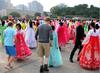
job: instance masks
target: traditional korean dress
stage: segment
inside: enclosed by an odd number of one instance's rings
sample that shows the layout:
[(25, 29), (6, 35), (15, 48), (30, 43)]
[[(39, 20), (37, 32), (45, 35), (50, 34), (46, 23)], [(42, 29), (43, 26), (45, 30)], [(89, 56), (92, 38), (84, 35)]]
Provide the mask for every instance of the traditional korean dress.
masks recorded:
[(61, 26), (59, 25), (57, 32), (58, 36), (58, 40), (59, 46), (65, 46), (68, 41), (67, 26), (68, 25), (64, 24)]
[(37, 26), (35, 25), (33, 25), (34, 30), (36, 33), (37, 29)]
[(4, 44), (4, 38), (3, 34), (4, 30), (8, 27), (6, 26), (4, 26), (0, 25), (0, 42), (3, 46)]
[(21, 26), (24, 31), (26, 28), (26, 24), (25, 23), (21, 23)]
[(50, 66), (52, 66), (57, 67), (62, 65), (63, 64), (62, 59), (61, 53), (59, 49), (58, 43), (58, 39), (56, 31), (54, 31), (53, 34), (53, 45), (50, 50), (49, 65)]
[(81, 67), (88, 69), (99, 69), (100, 67), (100, 52), (99, 39), (99, 35), (98, 37), (99, 34), (97, 30), (96, 31), (95, 33), (94, 30), (95, 29), (91, 29), (88, 33), (85, 39), (82, 44), (84, 44), (84, 45), (79, 57), (80, 57), (80, 61), (79, 62)]
[(85, 24), (84, 27), (85, 34), (86, 33), (88, 32), (88, 24)]
[(73, 23), (70, 28), (70, 39), (73, 40), (75, 39), (75, 27), (74, 23)]
[(17, 53), (17, 58), (20, 59), (24, 59), (26, 57), (31, 55), (32, 53), (30, 49), (28, 47), (25, 42), (24, 35), (24, 34), (23, 30), (19, 30), (21, 31), (17, 31), (16, 34), (16, 44), (15, 45)]
[(26, 29), (25, 38), (26, 44), (27, 44), (29, 48), (36, 48), (37, 45), (35, 37), (35, 32), (34, 28), (30, 28), (29, 25)]

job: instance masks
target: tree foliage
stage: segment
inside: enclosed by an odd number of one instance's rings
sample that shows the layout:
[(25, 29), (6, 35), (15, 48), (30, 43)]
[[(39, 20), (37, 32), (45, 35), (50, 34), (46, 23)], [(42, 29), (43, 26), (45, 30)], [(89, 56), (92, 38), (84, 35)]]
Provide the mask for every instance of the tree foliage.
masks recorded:
[(8, 16), (4, 16), (0, 18), (3, 20), (7, 20), (8, 18)]
[(50, 9), (50, 11), (53, 15), (54, 16), (66, 16), (70, 15), (73, 16), (71, 15), (81, 16), (88, 17), (99, 18), (100, 16), (99, 14), (100, 12), (99, 13), (100, 8), (96, 7), (92, 5), (90, 7), (86, 4), (80, 4), (76, 6), (72, 7), (68, 7), (68, 6), (64, 4), (60, 4), (56, 6), (55, 6)]
[(34, 14), (35, 17), (40, 16), (41, 16), (41, 13), (38, 13), (38, 12)]
[(12, 12), (8, 15), (10, 15), (14, 17), (20, 17), (21, 16), (20, 13), (16, 12)]
[(48, 16), (49, 16), (47, 12), (43, 12), (43, 15)]

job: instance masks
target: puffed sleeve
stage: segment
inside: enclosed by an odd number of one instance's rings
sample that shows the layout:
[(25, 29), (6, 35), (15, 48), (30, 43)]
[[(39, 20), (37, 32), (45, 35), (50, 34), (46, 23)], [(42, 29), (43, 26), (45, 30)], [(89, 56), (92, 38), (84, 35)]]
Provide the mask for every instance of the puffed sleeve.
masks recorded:
[(87, 34), (85, 38), (82, 43), (82, 45), (87, 44), (89, 41), (91, 34), (91, 29)]

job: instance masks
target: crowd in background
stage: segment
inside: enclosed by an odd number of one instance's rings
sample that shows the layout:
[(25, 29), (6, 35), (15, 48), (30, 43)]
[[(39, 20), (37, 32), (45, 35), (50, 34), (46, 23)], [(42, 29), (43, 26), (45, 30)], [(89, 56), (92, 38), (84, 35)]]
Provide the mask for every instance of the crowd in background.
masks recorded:
[[(73, 42), (74, 46), (74, 47), (71, 52), (69, 60), (72, 63), (74, 63), (73, 58), (74, 55), (76, 50), (79, 49), (79, 53), (77, 57), (77, 61), (79, 61), (80, 66), (87, 69), (96, 69), (100, 68), (100, 21), (95, 19), (93, 20), (80, 20), (82, 19), (74, 20), (65, 18), (61, 18), (59, 17), (56, 19), (51, 19), (47, 17), (44, 18), (38, 17), (37, 16), (36, 20), (28, 19), (24, 18), (20, 19), (16, 19), (0, 20), (0, 35), (1, 39), (0, 40), (5, 49), (7, 54), (8, 54), (8, 63), (6, 67), (4, 67), (8, 69), (13, 68), (12, 63), (13, 61), (14, 63), (14, 59), (19, 59), (23, 60), (26, 57), (31, 55), (32, 53), (31, 49), (38, 49), (38, 53), (40, 58), (40, 72), (49, 71), (49, 70), (48, 66), (53, 67), (62, 66), (63, 64), (61, 53), (61, 52), (70, 40)], [(44, 63), (43, 65), (44, 59), (46, 63)], [(45, 59), (44, 57), (45, 55)]]

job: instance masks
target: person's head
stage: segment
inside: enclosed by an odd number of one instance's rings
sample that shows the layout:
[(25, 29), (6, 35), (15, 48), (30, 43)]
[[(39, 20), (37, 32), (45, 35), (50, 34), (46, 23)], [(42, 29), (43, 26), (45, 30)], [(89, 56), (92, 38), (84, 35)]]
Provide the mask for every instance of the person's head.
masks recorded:
[(32, 21), (33, 25), (35, 25), (35, 21)]
[(31, 20), (30, 19), (29, 26), (31, 28), (33, 28), (33, 24)]
[(58, 23), (61, 25), (59, 26), (63, 26), (63, 22)]
[(12, 27), (13, 25), (13, 23), (12, 22), (8, 22), (8, 27)]
[(99, 25), (97, 23), (96, 25), (96, 29), (99, 29)]
[(94, 33), (96, 31), (95, 28), (96, 30), (95, 23), (93, 21), (90, 25), (90, 29), (94, 29)]
[(17, 24), (16, 25), (17, 30), (21, 30), (21, 24), (19, 23)]
[(36, 19), (39, 20), (40, 20), (40, 16), (37, 16)]
[(78, 19), (78, 23), (79, 22), (82, 20)]
[(36, 20), (36, 23), (35, 23), (37, 27), (40, 25), (39, 20)]
[(56, 18), (59, 20), (61, 20), (61, 17), (59, 16)]
[(85, 20), (82, 20), (80, 24), (83, 26), (87, 23), (86, 22)]
[(25, 20), (23, 18), (22, 23), (25, 23)]
[(5, 21), (3, 19), (2, 24), (3, 27), (5, 25)]
[(47, 23), (45, 24), (50, 24), (50, 20), (51, 21), (49, 17), (48, 17), (43, 20)]
[(55, 30), (55, 27), (53, 26), (51, 26), (53, 31)]
[(93, 28), (95, 28), (95, 23), (93, 21), (90, 25), (91, 30)]
[(99, 22), (99, 19), (96, 21)]

